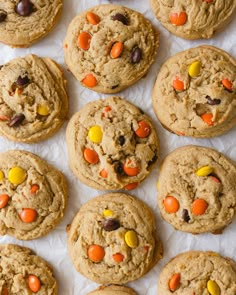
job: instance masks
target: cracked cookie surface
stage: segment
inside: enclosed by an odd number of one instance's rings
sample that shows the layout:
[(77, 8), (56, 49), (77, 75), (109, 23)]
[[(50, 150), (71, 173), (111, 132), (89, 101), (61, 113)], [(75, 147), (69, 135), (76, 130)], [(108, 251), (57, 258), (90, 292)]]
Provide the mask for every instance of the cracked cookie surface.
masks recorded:
[(120, 193), (111, 193), (94, 198), (83, 205), (68, 227), (68, 250), (72, 261), (75, 267), (79, 272), (95, 282), (103, 284), (122, 284), (140, 278), (154, 266), (162, 256), (162, 247), (161, 243), (157, 237), (153, 213), (144, 203), (137, 199), (128, 195)]
[(125, 286), (111, 285), (109, 286), (102, 286), (96, 290), (92, 292), (88, 293), (88, 295), (137, 295), (137, 293), (132, 289)]
[(200, 46), (179, 53), (167, 60), (163, 65), (157, 77), (152, 96), (154, 110), (163, 127), (172, 132), (182, 136), (203, 137), (211, 137), (220, 135), (226, 132), (236, 124), (236, 60), (226, 52), (213, 46)]
[(133, 84), (146, 74), (155, 57), (159, 43), (159, 34), (148, 20), (141, 14), (126, 7), (110, 4), (96, 6), (82, 13), (74, 18), (69, 26), (66, 37), (64, 41), (64, 51), (66, 64), (77, 80), (79, 80), (83, 86), (88, 87), (95, 91), (105, 93), (117, 93)]

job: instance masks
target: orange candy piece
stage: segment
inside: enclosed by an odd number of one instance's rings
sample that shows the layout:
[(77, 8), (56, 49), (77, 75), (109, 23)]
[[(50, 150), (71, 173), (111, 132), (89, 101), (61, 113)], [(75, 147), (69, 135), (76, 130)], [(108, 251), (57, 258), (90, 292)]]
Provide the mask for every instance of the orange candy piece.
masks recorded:
[(107, 106), (105, 107), (103, 112), (107, 113), (108, 112), (112, 110), (113, 109), (109, 106)]
[(184, 25), (187, 21), (187, 16), (186, 12), (183, 11), (179, 13), (180, 14), (174, 12), (170, 14), (170, 22), (174, 25), (179, 26)]
[(81, 49), (86, 50), (88, 50), (90, 46), (90, 42), (92, 37), (91, 36), (90, 34), (86, 32), (83, 32), (79, 34), (78, 39), (78, 45)]
[(29, 275), (28, 279), (28, 283), (29, 287), (32, 292), (37, 292), (39, 291), (41, 287), (41, 283), (38, 277), (34, 275)]
[(0, 294), (4, 295), (8, 295), (9, 293), (7, 288), (3, 288), (2, 291), (2, 293)]
[(168, 196), (164, 199), (163, 204), (167, 213), (176, 213), (179, 209), (179, 203), (177, 199), (174, 197), (172, 196)]
[(122, 42), (116, 42), (112, 47), (110, 54), (113, 59), (120, 57), (121, 53), (122, 54), (124, 46)]
[(201, 115), (201, 119), (209, 126), (213, 126), (214, 124), (213, 120), (212, 122), (213, 114), (209, 113), (204, 113), (206, 114)]
[(205, 200), (201, 199), (196, 199), (192, 204), (192, 212), (193, 214), (198, 216), (199, 215), (203, 215), (207, 209), (208, 208), (208, 204)]
[(134, 167), (130, 167), (127, 165), (131, 163), (130, 159), (129, 161), (125, 163), (123, 168), (125, 173), (129, 176), (135, 176), (139, 173), (140, 169), (140, 167), (138, 166)]
[(0, 195), (0, 209), (4, 208), (7, 204), (9, 200), (9, 196), (7, 194), (4, 194)]
[(173, 86), (175, 90), (179, 91), (183, 91), (184, 89), (184, 82), (182, 81), (177, 77), (173, 80), (172, 86)]
[(0, 121), (8, 121), (10, 119), (6, 116), (2, 115), (0, 117)]
[(93, 74), (87, 74), (83, 80), (82, 79), (82, 83), (86, 86), (91, 88), (96, 86), (97, 84), (97, 80), (94, 76)]
[(210, 176), (213, 181), (217, 183), (220, 183), (220, 181), (217, 177), (213, 176)]
[(84, 157), (87, 162), (91, 164), (95, 164), (99, 162), (99, 158), (97, 153), (95, 153), (97, 152), (88, 148), (85, 148), (84, 153)]
[(104, 169), (103, 168), (100, 172), (100, 176), (104, 178), (107, 178), (108, 176), (108, 172)]
[(136, 183), (130, 183), (124, 186), (124, 189), (128, 190), (132, 190), (136, 188), (138, 186), (138, 182), (134, 182)]
[(33, 209), (29, 208), (26, 208), (22, 209), (22, 210), (19, 215), (20, 215), (21, 220), (26, 223), (30, 223), (35, 221), (38, 215), (36, 211)]
[(115, 253), (117, 254), (113, 254), (112, 256), (115, 262), (119, 262), (118, 263), (123, 261), (124, 260), (124, 256), (120, 253)]
[(86, 14), (86, 18), (89, 23), (93, 25), (97, 25), (100, 21), (100, 17), (96, 14), (93, 13), (93, 12), (89, 12)]
[(179, 288), (180, 284), (181, 277), (180, 273), (177, 273), (175, 274), (170, 278), (169, 283), (169, 289), (173, 292), (177, 290)]
[(149, 125), (149, 124), (144, 121), (139, 121), (141, 122), (138, 122), (139, 127), (135, 132), (135, 133), (138, 137), (143, 138), (148, 137), (151, 131), (151, 129)]
[(93, 244), (95, 245), (90, 245), (87, 252), (89, 259), (94, 262), (98, 262), (102, 261), (105, 255), (105, 251), (104, 251), (103, 247), (102, 247), (99, 245)]
[(30, 190), (31, 194), (35, 194), (39, 189), (39, 185), (35, 184), (33, 184), (32, 186), (31, 184), (31, 189)]
[(227, 79), (222, 79), (222, 83), (225, 88), (230, 91), (234, 90), (233, 89), (233, 85), (231, 81)]

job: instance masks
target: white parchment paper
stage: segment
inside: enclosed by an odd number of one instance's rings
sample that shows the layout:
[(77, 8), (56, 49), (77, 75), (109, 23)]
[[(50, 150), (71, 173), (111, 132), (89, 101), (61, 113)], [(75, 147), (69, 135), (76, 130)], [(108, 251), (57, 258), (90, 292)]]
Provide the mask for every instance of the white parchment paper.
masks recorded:
[[(161, 33), (160, 38), (160, 48), (155, 62), (146, 77), (131, 87), (119, 94), (121, 96), (140, 107), (153, 119), (159, 135), (161, 148), (161, 160), (175, 148), (189, 144), (193, 144), (212, 147), (222, 152), (232, 159), (236, 161), (236, 127), (224, 135), (211, 139), (194, 139), (176, 136), (164, 130), (155, 117), (151, 104), (151, 91), (161, 64), (168, 58), (178, 52), (202, 44), (208, 44), (217, 46), (227, 51), (236, 59), (236, 16), (226, 29), (209, 40), (187, 41), (170, 34), (155, 18), (149, 4), (148, 0), (119, 0), (114, 1), (82, 0), (65, 0), (63, 15), (60, 22), (48, 36), (35, 45), (28, 49), (13, 49), (4, 45), (0, 45), (0, 65), (16, 57), (32, 53), (42, 56), (48, 56), (54, 59), (65, 68), (62, 44), (69, 23), (75, 15), (92, 6), (107, 3), (120, 4), (136, 10), (144, 14)], [(90, 291), (96, 288), (97, 284), (85, 278), (75, 271), (68, 255), (65, 229), (82, 204), (103, 192), (92, 189), (79, 182), (69, 170), (65, 136), (66, 123), (56, 135), (42, 143), (29, 145), (25, 144), (17, 144), (0, 137), (0, 151), (6, 151), (10, 149), (21, 149), (30, 151), (38, 155), (52, 164), (63, 172), (68, 180), (69, 188), (69, 201), (65, 216), (61, 224), (47, 236), (33, 241), (20, 241), (7, 236), (0, 238), (0, 243), (14, 243), (29, 247), (53, 265), (55, 275), (59, 284), (59, 295), (85, 295)], [(158, 230), (164, 246), (164, 257), (161, 262), (142, 278), (129, 284), (141, 295), (152, 295), (157, 294), (157, 282), (159, 274), (162, 268), (172, 257), (181, 252), (189, 250), (212, 250), (217, 251), (236, 260), (236, 220), (226, 229), (222, 235), (203, 234), (199, 235), (193, 235), (176, 231), (169, 225), (161, 219), (156, 200), (157, 195), (156, 185), (159, 164), (144, 183), (131, 193), (146, 202), (153, 210), (156, 217)], [(77, 111), (88, 102), (105, 96), (83, 88), (69, 72), (65, 72), (69, 83), (70, 105), (70, 116)]]

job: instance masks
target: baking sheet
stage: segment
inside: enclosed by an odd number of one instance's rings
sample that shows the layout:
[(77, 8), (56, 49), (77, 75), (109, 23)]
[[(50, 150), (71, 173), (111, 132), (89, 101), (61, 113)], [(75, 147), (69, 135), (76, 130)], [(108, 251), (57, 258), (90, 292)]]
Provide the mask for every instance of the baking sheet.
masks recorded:
[[(217, 46), (227, 51), (236, 59), (236, 17), (225, 30), (209, 40), (187, 41), (174, 36), (164, 29), (155, 18), (147, 0), (100, 1), (96, 0), (65, 0), (63, 14), (60, 22), (48, 36), (35, 45), (28, 49), (13, 49), (4, 45), (0, 45), (0, 64), (3, 64), (13, 58), (31, 53), (52, 58), (62, 65), (66, 69), (64, 62), (62, 44), (69, 23), (76, 14), (95, 5), (107, 3), (120, 4), (138, 10), (148, 18), (161, 33), (160, 38), (160, 48), (155, 62), (147, 76), (133, 86), (119, 94), (143, 109), (153, 119), (159, 135), (161, 148), (161, 160), (175, 148), (189, 144), (201, 145), (215, 148), (229, 157), (236, 161), (236, 127), (225, 135), (210, 139), (194, 139), (176, 136), (166, 131), (161, 127), (154, 114), (151, 104), (151, 91), (154, 84), (156, 75), (164, 61), (177, 52), (202, 44), (208, 44)], [(0, 238), (0, 243), (14, 243), (29, 247), (53, 265), (55, 275), (59, 284), (59, 295), (85, 295), (98, 286), (75, 271), (67, 252), (66, 234), (65, 229), (82, 204), (103, 192), (88, 188), (77, 180), (69, 170), (65, 136), (66, 123), (58, 133), (48, 140), (38, 144), (29, 145), (16, 143), (0, 138), (0, 151), (6, 151), (10, 149), (21, 149), (30, 151), (38, 155), (62, 171), (68, 180), (69, 188), (69, 202), (63, 222), (47, 236), (33, 241), (20, 241), (7, 236)], [(171, 226), (161, 220), (156, 201), (156, 183), (158, 172), (158, 166), (151, 174), (132, 194), (145, 201), (153, 210), (156, 217), (158, 230), (164, 246), (164, 258), (143, 278), (128, 284), (132, 287), (141, 295), (152, 295), (157, 294), (157, 280), (161, 269), (172, 257), (181, 252), (189, 250), (210, 250), (217, 251), (236, 260), (236, 220), (226, 229), (222, 235), (203, 234), (199, 235), (192, 235), (173, 230)], [(70, 73), (66, 72), (69, 84), (70, 106), (70, 116), (77, 111), (88, 102), (100, 98), (107, 97), (84, 88), (74, 79)]]

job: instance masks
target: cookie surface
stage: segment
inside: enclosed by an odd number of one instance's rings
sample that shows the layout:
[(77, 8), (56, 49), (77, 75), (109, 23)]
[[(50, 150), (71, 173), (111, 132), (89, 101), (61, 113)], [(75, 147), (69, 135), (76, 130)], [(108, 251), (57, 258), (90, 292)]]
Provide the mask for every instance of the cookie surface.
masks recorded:
[(0, 68), (0, 101), (1, 105), (0, 114), (0, 134), (11, 140), (29, 143), (39, 141), (47, 138), (53, 135), (62, 125), (66, 118), (68, 110), (68, 99), (66, 89), (66, 81), (63, 72), (57, 63), (48, 58), (41, 58), (35, 55), (28, 55), (23, 58), (17, 58), (12, 60)]
[(22, 240), (28, 240), (35, 239), (47, 234), (50, 231), (59, 223), (64, 215), (67, 199), (67, 187), (65, 179), (61, 172), (60, 172), (37, 156), (29, 152), (14, 150), (0, 154), (0, 182), (1, 186), (0, 205), (0, 234), (4, 235), (8, 234)]
[(201, 295), (213, 294), (236, 295), (236, 263), (229, 258), (223, 257), (214, 252), (190, 251), (178, 255), (171, 260), (163, 269), (160, 275), (158, 287), (158, 294), (167, 295), (188, 295), (190, 294)]
[(179, 0), (150, 0), (151, 6), (157, 18), (167, 30), (180, 37), (188, 39), (211, 38), (215, 32), (220, 30), (233, 18), (236, 8), (236, 2), (229, 0), (204, 0), (200, 1), (196, 0), (191, 1)]
[(236, 166), (222, 154), (213, 149), (197, 146), (187, 146), (177, 149), (167, 156), (163, 162), (158, 183), (158, 204), (163, 218), (177, 229), (188, 232), (195, 233), (209, 232), (220, 233), (227, 225), (231, 223), (236, 211), (236, 202), (235, 198), (236, 192), (236, 186), (235, 182), (236, 176)]
[(32, 295), (37, 293), (38, 294), (58, 295), (57, 287), (57, 283), (53, 275), (51, 266), (44, 260), (40, 257), (35, 254), (31, 249), (11, 244), (2, 244), (0, 247), (0, 294), (9, 294), (13, 295), (24, 294)]
[(137, 199), (128, 195), (120, 193), (111, 193), (94, 198), (83, 205), (73, 220), (72, 224), (68, 228), (68, 248), (71, 259), (75, 267), (81, 274), (98, 283), (105, 284), (123, 284), (130, 281), (135, 280), (142, 276), (152, 268), (162, 256), (162, 246), (156, 235), (154, 216), (151, 211), (144, 203)]
[(179, 53), (167, 60), (162, 67), (157, 77), (152, 96), (154, 110), (163, 127), (176, 134), (197, 137), (211, 137), (220, 135), (226, 132), (236, 124), (236, 60), (224, 51), (212, 46), (200, 46)]
[(110, 189), (112, 190), (124, 188), (129, 190), (134, 188), (149, 174), (159, 157), (159, 150), (158, 139), (153, 125), (149, 118), (142, 111), (132, 104), (118, 97), (110, 97), (110, 98), (98, 100), (87, 104), (77, 113), (73, 116), (68, 125), (67, 130), (67, 142), (69, 157), (69, 164), (73, 172), (81, 181), (90, 186), (97, 189)]
[(92, 292), (88, 293), (88, 295), (137, 295), (137, 293), (132, 289), (125, 286), (111, 285), (109, 286), (102, 286), (96, 290)]
[(150, 22), (141, 14), (126, 7), (110, 4), (92, 7), (90, 10), (85, 11), (74, 18), (69, 26), (64, 43), (65, 60), (68, 67), (75, 77), (80, 81), (83, 86), (88, 87), (95, 91), (105, 93), (117, 93), (133, 84), (146, 74), (155, 57), (159, 43), (159, 35)]
[(62, 0), (50, 0), (46, 1), (28, 0), (0, 0), (0, 42), (9, 45), (13, 47), (28, 47), (43, 37), (52, 30), (54, 26), (58, 21), (60, 17), (62, 9)]

